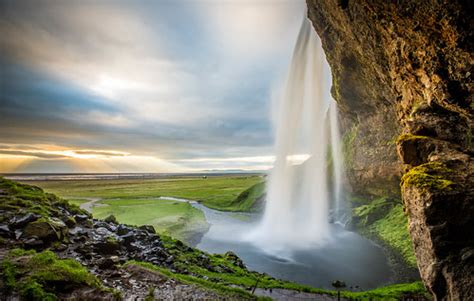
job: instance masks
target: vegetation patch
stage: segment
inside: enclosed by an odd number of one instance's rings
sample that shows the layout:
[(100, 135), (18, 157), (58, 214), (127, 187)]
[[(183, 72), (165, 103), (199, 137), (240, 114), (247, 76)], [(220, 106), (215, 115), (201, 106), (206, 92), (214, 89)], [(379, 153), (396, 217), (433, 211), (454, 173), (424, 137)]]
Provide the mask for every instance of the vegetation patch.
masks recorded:
[(401, 134), (397, 139), (396, 143), (399, 144), (404, 141), (425, 140), (430, 138), (426, 136), (417, 135), (407, 134)]
[(378, 237), (400, 253), (408, 264), (413, 267), (417, 267), (416, 259), (408, 229), (408, 220), (403, 210), (403, 205), (395, 205), (385, 217), (377, 221), (370, 226), (370, 231), (377, 234)]
[[(58, 259), (56, 255), (50, 251), (45, 251), (37, 254), (34, 250), (27, 251), (20, 249), (13, 249), (6, 255), (1, 264), (1, 268), (4, 282), (7, 290), (11, 292), (15, 292), (19, 293), (21, 297), (27, 300), (57, 300), (59, 295), (64, 294), (68, 294), (76, 289), (86, 287), (97, 289), (100, 292), (107, 292), (108, 289), (103, 288), (99, 280), (76, 261), (71, 259)], [(119, 296), (115, 293), (115, 297)]]
[(344, 163), (347, 168), (350, 169), (353, 167), (354, 161), (354, 142), (357, 136), (359, 128), (359, 124), (355, 124), (343, 135), (342, 140), (342, 151), (344, 159)]
[(360, 300), (388, 300), (386, 301), (394, 300), (423, 300), (430, 299), (430, 295), (424, 286), (422, 282), (419, 281), (417, 282), (402, 284), (397, 284), (378, 288), (373, 290), (362, 292), (342, 292), (341, 295), (342, 297), (351, 299)]
[(403, 175), (401, 180), (401, 184), (403, 189), (409, 186), (413, 186), (418, 187), (424, 189), (432, 189), (440, 191), (448, 191), (452, 189), (455, 183), (447, 178), (453, 172), (451, 169), (447, 168), (445, 164), (438, 162), (429, 162), (413, 168)]
[(374, 236), (382, 241), (392, 249), (398, 252), (409, 266), (416, 267), (416, 259), (408, 229), (408, 220), (403, 210), (403, 205), (397, 202), (391, 201), (384, 198), (380, 198), (369, 203), (353, 209), (353, 217), (355, 225), (360, 231), (369, 236)]
[(55, 216), (59, 215), (60, 208), (67, 208), (70, 212), (80, 214), (87, 214), (85, 211), (81, 210), (78, 206), (70, 204), (66, 200), (62, 199), (51, 193), (45, 193), (40, 187), (23, 184), (6, 179), (0, 177), (0, 191), (5, 192), (0, 195), (0, 209), (24, 211), (39, 214), (43, 216)]

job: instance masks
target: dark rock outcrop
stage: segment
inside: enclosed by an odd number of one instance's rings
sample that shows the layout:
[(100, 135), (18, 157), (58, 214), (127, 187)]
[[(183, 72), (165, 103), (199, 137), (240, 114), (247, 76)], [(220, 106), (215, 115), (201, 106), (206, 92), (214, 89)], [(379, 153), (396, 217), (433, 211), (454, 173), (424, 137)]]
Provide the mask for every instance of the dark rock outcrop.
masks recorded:
[[(403, 174), (401, 194), (410, 222), (410, 230), (422, 278), (436, 300), (468, 300), (474, 298), (473, 222), (474, 174), (472, 133), (473, 129), (472, 85), (473, 69), (473, 20), (470, 14), (474, 9), (472, 1), (367, 1), (347, 1), (325, 0), (308, 0), (308, 14), (321, 38), (333, 75), (333, 95), (339, 105), (343, 118), (343, 126), (349, 141), (349, 179), (359, 194), (378, 195), (389, 195), (398, 189), (399, 175)], [(400, 157), (397, 161), (396, 148)]]

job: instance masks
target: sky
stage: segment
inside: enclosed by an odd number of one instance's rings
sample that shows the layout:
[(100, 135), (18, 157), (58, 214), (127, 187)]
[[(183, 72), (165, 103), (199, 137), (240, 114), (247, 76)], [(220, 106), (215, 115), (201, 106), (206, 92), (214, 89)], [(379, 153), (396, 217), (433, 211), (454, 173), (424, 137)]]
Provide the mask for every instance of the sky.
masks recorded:
[(273, 133), (271, 117), (272, 99), (284, 80), (305, 8), (305, 0), (172, 0), (140, 1), (100, 0), (92, 1), (0, 0), (0, 169), (0, 173), (26, 173), (151, 172), (191, 172), (213, 170), (263, 170), (271, 168), (273, 159)]

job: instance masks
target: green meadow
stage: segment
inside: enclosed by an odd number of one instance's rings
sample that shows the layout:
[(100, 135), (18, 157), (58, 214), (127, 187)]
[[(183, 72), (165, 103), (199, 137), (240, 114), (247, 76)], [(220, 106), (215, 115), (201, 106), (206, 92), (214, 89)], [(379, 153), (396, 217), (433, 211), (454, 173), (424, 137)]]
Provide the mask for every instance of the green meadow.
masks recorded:
[(263, 177), (256, 175), (237, 175), (227, 176), (210, 176), (206, 178), (194, 176), (176, 177), (151, 179), (82, 180), (35, 181), (28, 183), (40, 187), (48, 192), (56, 194), (78, 205), (88, 202), (92, 199), (98, 199), (92, 207), (93, 216), (97, 218), (104, 218), (113, 214), (119, 222), (134, 225), (153, 225), (157, 232), (170, 235), (175, 238), (187, 241), (192, 241), (194, 236), (205, 231), (208, 227), (203, 213), (186, 202), (159, 199), (159, 197), (174, 197), (197, 201), (210, 208), (228, 211), (250, 211), (256, 199), (264, 193)]

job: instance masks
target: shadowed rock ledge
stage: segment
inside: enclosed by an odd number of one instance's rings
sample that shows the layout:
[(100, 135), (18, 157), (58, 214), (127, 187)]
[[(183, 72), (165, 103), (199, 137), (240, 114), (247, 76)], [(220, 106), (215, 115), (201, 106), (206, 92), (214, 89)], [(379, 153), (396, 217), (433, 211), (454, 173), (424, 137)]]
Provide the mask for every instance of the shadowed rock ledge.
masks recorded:
[(473, 232), (474, 192), (472, 83), (473, 63), (473, 20), (469, 13), (474, 10), (473, 1), (391, 1), (307, 0), (309, 17), (321, 38), (333, 75), (332, 93), (339, 105), (343, 120), (344, 137), (349, 137), (352, 148), (348, 156), (349, 179), (357, 194), (368, 195), (395, 195), (400, 191), (399, 186), (401, 174), (401, 194), (409, 220), (409, 227), (421, 275), (425, 284), (437, 300), (468, 300), (474, 298), (474, 237)]

